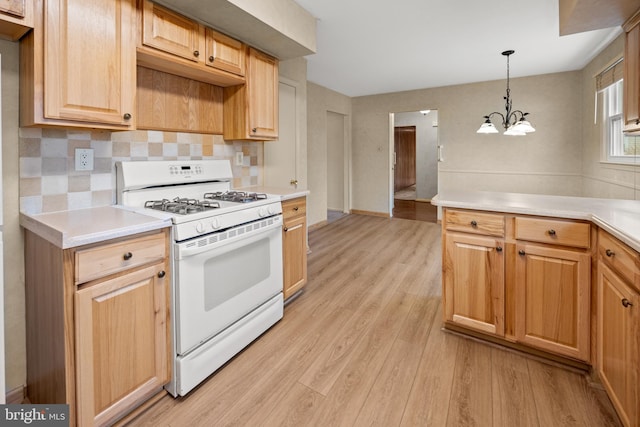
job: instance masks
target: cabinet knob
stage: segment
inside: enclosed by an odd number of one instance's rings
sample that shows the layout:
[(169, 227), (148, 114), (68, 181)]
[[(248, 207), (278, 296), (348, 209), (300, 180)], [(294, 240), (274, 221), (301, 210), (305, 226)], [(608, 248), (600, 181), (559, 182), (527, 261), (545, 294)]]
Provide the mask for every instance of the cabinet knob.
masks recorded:
[(128, 252), (123, 255), (123, 259), (126, 261), (130, 260), (133, 256), (134, 255), (130, 252)]
[(615, 254), (612, 250), (608, 249), (606, 249), (605, 253), (607, 257), (611, 257), (615, 255)]
[(470, 223), (471, 226), (473, 227), (477, 227), (477, 222), (474, 220), (473, 219)]
[(130, 120), (132, 117), (133, 116), (129, 113), (125, 113), (123, 116), (124, 120)]
[(285, 231), (283, 232), (288, 232), (288, 228), (286, 227), (285, 226), (283, 230)]
[(158, 271), (157, 276), (160, 278), (164, 278), (166, 274), (167, 273), (163, 270), (159, 272)]
[(214, 62), (215, 58), (212, 54), (210, 57), (209, 55), (209, 60), (210, 62)]
[(502, 252), (503, 248), (501, 246), (497, 246), (496, 249), (497, 252)]
[(524, 250), (520, 250), (519, 249), (518, 254), (522, 256), (526, 255), (526, 254)]
[(554, 229), (550, 229), (549, 231), (548, 229), (548, 233), (550, 236), (554, 236), (556, 235), (556, 231)]
[(253, 127), (255, 128), (252, 128), (251, 132), (252, 130), (252, 133), (256, 133), (257, 132), (257, 128)]
[(195, 57), (199, 57), (200, 54), (198, 50), (195, 50), (193, 53), (193, 54)]
[(299, 206), (298, 208), (297, 206), (292, 209), (297, 212), (299, 210)]
[(624, 298), (621, 301), (622, 304), (625, 308), (633, 306), (633, 305), (628, 299)]

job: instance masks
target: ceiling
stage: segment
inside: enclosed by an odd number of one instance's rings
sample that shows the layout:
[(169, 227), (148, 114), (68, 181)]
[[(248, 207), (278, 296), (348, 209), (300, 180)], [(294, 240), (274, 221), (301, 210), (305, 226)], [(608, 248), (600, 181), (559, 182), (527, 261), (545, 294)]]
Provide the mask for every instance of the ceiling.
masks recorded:
[(516, 51), (510, 58), (510, 77), (519, 77), (582, 69), (595, 56), (623, 31), (620, 26), (559, 37), (559, 15), (558, 0), (494, 0), (488, 1), (466, 0), (400, 0), (393, 2), (386, 0), (296, 0), (297, 3), (317, 18), (317, 53), (308, 56), (308, 80), (351, 97), (502, 79), (506, 79), (506, 59), (500, 52), (511, 49)]

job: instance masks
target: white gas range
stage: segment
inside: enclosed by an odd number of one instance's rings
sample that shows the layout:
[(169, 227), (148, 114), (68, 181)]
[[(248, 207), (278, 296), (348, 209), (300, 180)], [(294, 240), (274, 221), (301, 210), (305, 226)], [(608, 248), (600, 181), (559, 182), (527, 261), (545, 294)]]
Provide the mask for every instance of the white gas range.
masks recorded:
[(116, 163), (118, 204), (125, 208), (153, 216), (170, 219), (172, 223), (172, 321), (174, 357), (173, 379), (166, 389), (175, 396), (187, 393), (280, 319), (283, 313), (282, 284), (282, 209), (279, 197), (263, 194), (236, 192), (231, 189), (232, 172), (229, 161), (223, 160), (184, 161), (136, 161)]

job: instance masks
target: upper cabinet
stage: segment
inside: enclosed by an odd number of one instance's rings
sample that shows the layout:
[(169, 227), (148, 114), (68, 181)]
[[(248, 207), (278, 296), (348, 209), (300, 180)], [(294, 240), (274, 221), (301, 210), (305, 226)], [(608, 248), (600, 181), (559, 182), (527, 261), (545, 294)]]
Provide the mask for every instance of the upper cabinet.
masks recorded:
[(247, 72), (245, 85), (224, 88), (224, 139), (229, 140), (274, 140), (278, 138), (278, 60), (255, 49), (249, 47), (247, 59)]
[(12, 40), (18, 40), (28, 31), (33, 27), (33, 0), (0, 0), (0, 37)]
[(244, 84), (245, 64), (245, 47), (242, 43), (221, 34), (173, 11), (147, 0), (143, 0), (138, 3), (140, 13), (139, 38), (137, 52), (138, 65), (191, 79), (223, 87)]
[(624, 69), (624, 117), (625, 121), (624, 132), (634, 132), (640, 130), (640, 13), (638, 13), (624, 24), (625, 36)]
[(57, 126), (101, 128), (119, 130), (135, 129), (135, 121), (136, 67), (135, 60), (135, 0), (36, 0), (35, 7), (36, 13), (34, 30), (21, 40), (21, 126)]

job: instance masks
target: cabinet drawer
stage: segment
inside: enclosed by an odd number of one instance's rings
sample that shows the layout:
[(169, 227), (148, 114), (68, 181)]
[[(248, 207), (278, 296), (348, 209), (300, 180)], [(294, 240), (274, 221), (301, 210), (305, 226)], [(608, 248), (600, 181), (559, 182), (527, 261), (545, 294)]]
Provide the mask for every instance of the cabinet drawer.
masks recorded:
[(469, 233), (494, 236), (504, 237), (505, 219), (503, 215), (470, 211), (448, 210), (445, 211), (445, 225), (447, 230), (461, 231)]
[(544, 243), (582, 248), (590, 248), (590, 225), (586, 223), (548, 219), (515, 217), (515, 238), (519, 240), (524, 240)]
[(287, 220), (295, 218), (302, 216), (306, 216), (306, 197), (301, 197), (282, 202), (283, 220), (286, 223)]
[(636, 279), (640, 279), (640, 255), (621, 242), (617, 239), (606, 232), (599, 230), (598, 237), (598, 249), (599, 259), (621, 275), (629, 283), (637, 287)]
[(75, 252), (75, 285), (80, 284), (158, 260), (163, 260), (166, 256), (165, 233), (159, 233), (151, 235), (134, 238), (116, 243), (97, 246)]

